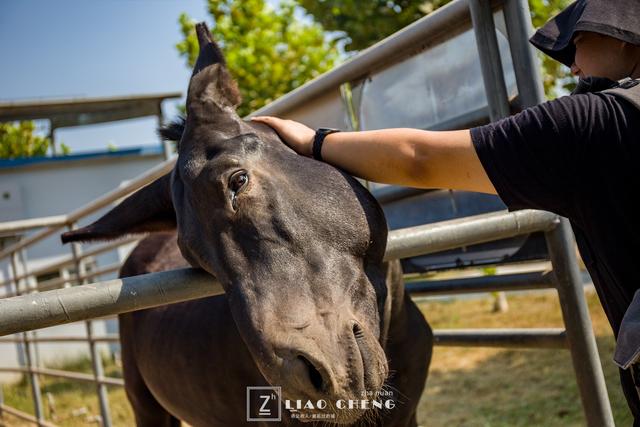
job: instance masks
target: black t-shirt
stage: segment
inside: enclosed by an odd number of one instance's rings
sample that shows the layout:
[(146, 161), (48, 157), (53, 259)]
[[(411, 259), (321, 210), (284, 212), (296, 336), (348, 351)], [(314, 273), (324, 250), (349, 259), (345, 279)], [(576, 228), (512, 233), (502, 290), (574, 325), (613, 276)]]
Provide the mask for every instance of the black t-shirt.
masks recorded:
[(569, 218), (581, 253), (616, 336), (623, 316), (636, 290), (640, 288), (640, 275), (636, 267), (640, 267), (640, 223), (636, 223), (639, 190), (640, 158), (640, 111), (626, 101), (607, 93), (588, 93), (563, 97), (528, 109), (516, 115), (471, 130), (473, 144), (487, 174), (501, 198), (510, 210), (530, 208), (550, 211)]

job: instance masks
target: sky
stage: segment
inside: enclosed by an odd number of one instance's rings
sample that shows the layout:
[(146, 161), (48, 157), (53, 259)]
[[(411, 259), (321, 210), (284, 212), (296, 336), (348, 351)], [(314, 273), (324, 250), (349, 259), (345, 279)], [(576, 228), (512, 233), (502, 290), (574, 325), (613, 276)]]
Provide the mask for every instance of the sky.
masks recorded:
[[(0, 0), (0, 101), (68, 98), (73, 97), (107, 97), (179, 91), (186, 94), (190, 72), (174, 45), (181, 40), (178, 22), (179, 15), (184, 12), (197, 21), (206, 20), (211, 26), (211, 18), (206, 11), (206, 0), (55, 0)], [(155, 131), (158, 119), (151, 117), (96, 125), (57, 129), (56, 140), (69, 146), (73, 153), (106, 149), (109, 144), (120, 148), (155, 145), (160, 143)], [(175, 107), (181, 101), (164, 101), (163, 108), (165, 118), (170, 119), (177, 114)]]

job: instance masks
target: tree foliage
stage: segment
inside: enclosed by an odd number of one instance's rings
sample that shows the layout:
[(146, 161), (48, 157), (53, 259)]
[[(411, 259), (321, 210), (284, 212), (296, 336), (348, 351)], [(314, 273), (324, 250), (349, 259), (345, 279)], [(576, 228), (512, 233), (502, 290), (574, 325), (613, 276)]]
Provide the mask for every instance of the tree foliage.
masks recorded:
[(401, 29), (441, 6), (452, 0), (397, 0), (393, 1), (383, 0), (326, 0), (322, 1), (312, 0), (297, 0), (300, 5), (313, 16), (315, 20), (323, 26), (325, 30), (339, 32), (335, 39), (343, 40), (345, 51), (358, 51), (364, 49)]
[[(13, 123), (0, 123), (0, 158), (5, 159), (11, 159), (25, 157), (32, 157), (45, 156), (51, 144), (51, 139), (46, 137), (35, 135), (35, 123), (32, 121), (22, 121)], [(71, 152), (70, 148), (62, 142), (59, 146), (58, 154), (66, 155)]]
[[(575, 80), (572, 76), (568, 68), (559, 62), (540, 52), (539, 57), (541, 57), (543, 82), (546, 94), (548, 98), (555, 98), (558, 94), (558, 87), (570, 92), (575, 86)], [(541, 27), (548, 20), (570, 4), (572, 0), (529, 0), (533, 26), (537, 28)]]
[(33, 121), (22, 121), (17, 123), (0, 123), (0, 158), (9, 159), (23, 157), (45, 156), (49, 147), (51, 139), (34, 135), (35, 125)]
[[(357, 0), (297, 0), (299, 4), (321, 24), (326, 30), (340, 32), (335, 38), (344, 41), (344, 46), (346, 51), (356, 51), (364, 49), (399, 30), (425, 15), (450, 2), (452, 0), (369, 0), (365, 1)], [(574, 83), (567, 68), (561, 64), (542, 54), (542, 67), (544, 87), (548, 97), (555, 97), (557, 86), (570, 90)], [(569, 4), (572, 0), (529, 0), (534, 27), (539, 27)]]
[[(230, 71), (237, 81), (244, 100), (238, 109), (239, 115), (243, 116), (265, 105), (333, 67), (340, 56), (334, 42), (327, 39), (321, 26), (313, 22), (305, 22), (297, 17), (296, 5), (289, 1), (282, 1), (278, 8), (274, 9), (263, 0), (208, 0), (208, 10), (214, 22), (211, 30), (213, 37), (223, 50)], [(193, 67), (198, 53), (198, 44), (194, 29), (194, 22), (185, 14), (181, 14), (179, 21), (184, 39), (176, 46), (182, 56), (186, 58), (188, 65)]]

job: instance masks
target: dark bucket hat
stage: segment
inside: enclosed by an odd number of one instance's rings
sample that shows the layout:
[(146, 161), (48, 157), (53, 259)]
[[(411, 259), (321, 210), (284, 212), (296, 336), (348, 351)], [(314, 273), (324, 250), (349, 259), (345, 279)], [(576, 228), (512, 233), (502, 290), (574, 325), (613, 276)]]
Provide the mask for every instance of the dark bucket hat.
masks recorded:
[(530, 42), (537, 48), (549, 56), (570, 67), (574, 63), (575, 47), (572, 42), (575, 33), (579, 31), (586, 31), (598, 33), (640, 46), (640, 0), (577, 0), (544, 25), (530, 38)]

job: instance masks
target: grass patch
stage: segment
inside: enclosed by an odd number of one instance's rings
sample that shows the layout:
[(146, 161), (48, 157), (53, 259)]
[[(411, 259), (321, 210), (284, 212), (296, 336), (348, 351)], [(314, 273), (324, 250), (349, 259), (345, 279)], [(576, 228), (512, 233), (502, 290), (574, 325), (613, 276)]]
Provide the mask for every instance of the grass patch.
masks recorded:
[[(425, 427), (454, 426), (486, 427), (543, 426), (586, 426), (577, 389), (569, 352), (565, 350), (514, 350), (483, 348), (436, 347), (426, 388), (419, 406), (418, 423)], [(555, 292), (509, 295), (509, 311), (505, 313), (493, 313), (493, 299), (489, 297), (483, 299), (421, 302), (419, 306), (433, 328), (563, 327), (560, 308)], [(94, 385), (41, 376), (46, 418), (51, 420), (48, 401), (44, 395), (48, 392), (55, 396), (56, 424), (69, 427), (94, 425), (89, 418), (100, 413)], [(617, 369), (611, 360), (614, 346), (611, 330), (594, 292), (587, 292), (587, 299), (614, 414), (616, 425), (632, 425), (632, 419), (620, 387)], [(134, 426), (133, 415), (123, 389), (118, 387), (109, 387), (109, 399), (114, 426)], [(34, 413), (28, 381), (24, 379), (17, 384), (3, 386), (6, 404), (29, 413)], [(89, 359), (79, 359), (62, 363), (51, 368), (90, 373), (91, 369)], [(110, 360), (104, 359), (105, 375), (115, 377), (121, 376), (121, 369)], [(7, 415), (8, 426), (29, 426)]]
[[(514, 350), (486, 348), (435, 347), (427, 385), (419, 405), (418, 420), (420, 425), (431, 427), (446, 426), (498, 427), (529, 426), (582, 426), (586, 425), (568, 350)], [(561, 312), (556, 292), (548, 292), (509, 296), (509, 311), (505, 313), (493, 313), (493, 299), (423, 302), (418, 305), (433, 328), (563, 327)], [(587, 292), (587, 299), (616, 425), (631, 425), (633, 421), (620, 386), (617, 367), (612, 362), (614, 343), (613, 335), (595, 292)]]
[[(44, 410), (46, 419), (62, 426), (77, 427), (83, 426), (98, 425), (96, 418), (100, 413), (96, 390), (96, 386), (90, 383), (74, 381), (46, 376), (40, 376), (40, 381)], [(26, 375), (19, 382), (12, 384), (3, 384), (3, 390), (6, 405), (34, 415), (34, 410), (30, 387)], [(134, 424), (132, 411), (126, 398), (124, 387), (107, 387), (112, 422), (116, 426), (130, 426)], [(88, 373), (92, 372), (90, 358), (75, 359), (49, 365), (46, 367), (61, 370)], [(103, 358), (105, 376), (112, 377), (122, 377), (121, 368), (108, 358)], [(10, 415), (5, 415), (9, 426), (32, 426), (32, 424), (20, 420)], [(53, 407), (49, 404), (48, 393), (53, 397)]]

